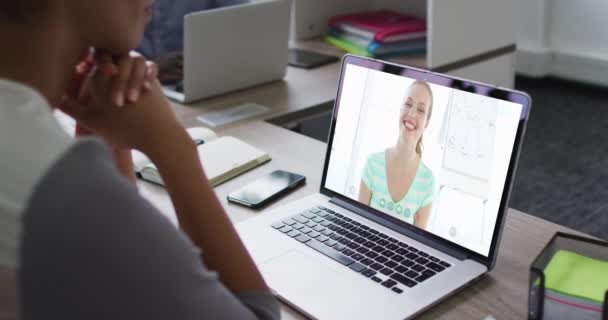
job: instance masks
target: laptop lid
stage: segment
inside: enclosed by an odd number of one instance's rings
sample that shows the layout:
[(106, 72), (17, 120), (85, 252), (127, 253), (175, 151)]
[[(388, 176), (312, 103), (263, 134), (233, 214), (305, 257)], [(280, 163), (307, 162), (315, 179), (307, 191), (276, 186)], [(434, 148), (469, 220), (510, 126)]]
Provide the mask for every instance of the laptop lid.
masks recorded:
[(492, 268), (494, 264), (519, 153), (531, 105), (531, 98), (524, 93), (423, 70), (346, 54), (343, 60), (337, 97), (335, 102), (321, 187), (321, 192), (359, 213), (381, 224), (433, 246), (444, 248)]
[(289, 29), (290, 24), (292, 0), (270, 0), (225, 7), (188, 14), (185, 18), (184, 47), (184, 90), (186, 102), (222, 94), (267, 82), (282, 79), (285, 74), (287, 66)]

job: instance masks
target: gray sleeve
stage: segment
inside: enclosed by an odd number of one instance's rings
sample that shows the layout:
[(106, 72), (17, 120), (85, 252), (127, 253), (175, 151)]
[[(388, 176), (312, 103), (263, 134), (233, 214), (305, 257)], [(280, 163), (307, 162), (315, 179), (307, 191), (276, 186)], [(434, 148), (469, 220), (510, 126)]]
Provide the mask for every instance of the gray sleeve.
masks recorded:
[(278, 319), (280, 315), (277, 300), (269, 292), (253, 292), (233, 294), (220, 282), (216, 273), (208, 270), (201, 260), (199, 250), (159, 212), (137, 194), (136, 189), (118, 174), (106, 148), (97, 142), (88, 141), (76, 144), (55, 164), (39, 183), (30, 200), (23, 219), (23, 236), (20, 254), (19, 289), (21, 319), (126, 319)]

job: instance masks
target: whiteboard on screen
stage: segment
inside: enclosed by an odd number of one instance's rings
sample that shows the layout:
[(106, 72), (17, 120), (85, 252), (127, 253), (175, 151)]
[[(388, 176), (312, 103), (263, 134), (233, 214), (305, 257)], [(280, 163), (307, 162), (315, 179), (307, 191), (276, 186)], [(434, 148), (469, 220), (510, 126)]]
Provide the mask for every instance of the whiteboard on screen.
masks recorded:
[(491, 173), (494, 153), (494, 142), (496, 134), (496, 121), (498, 114), (497, 106), (491, 102), (489, 98), (462, 91), (454, 90), (446, 121), (445, 150), (443, 162), (443, 167), (473, 178), (488, 181)]

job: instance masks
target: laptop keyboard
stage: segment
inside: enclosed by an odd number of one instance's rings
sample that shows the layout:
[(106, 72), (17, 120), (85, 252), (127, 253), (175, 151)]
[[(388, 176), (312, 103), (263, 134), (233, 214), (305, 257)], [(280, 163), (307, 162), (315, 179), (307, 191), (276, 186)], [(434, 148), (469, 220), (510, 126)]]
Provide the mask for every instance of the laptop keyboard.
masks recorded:
[(412, 246), (408, 245), (365, 225), (344, 216), (330, 209), (318, 206), (273, 224), (273, 228), (302, 243), (370, 279), (399, 294), (403, 293), (402, 285), (411, 288), (423, 282), (450, 267), (450, 264)]

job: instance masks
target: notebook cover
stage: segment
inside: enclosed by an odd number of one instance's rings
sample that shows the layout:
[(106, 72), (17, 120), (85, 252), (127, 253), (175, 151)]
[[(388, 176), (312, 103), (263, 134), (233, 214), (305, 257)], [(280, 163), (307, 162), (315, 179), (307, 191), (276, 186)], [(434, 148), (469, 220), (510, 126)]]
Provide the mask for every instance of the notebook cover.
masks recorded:
[(389, 37), (401, 34), (423, 32), (427, 29), (426, 21), (418, 18), (406, 16), (390, 10), (377, 11), (339, 16), (330, 19), (330, 27), (340, 28), (343, 26), (362, 29), (364, 31), (368, 31), (374, 34), (374, 40), (382, 42)]

